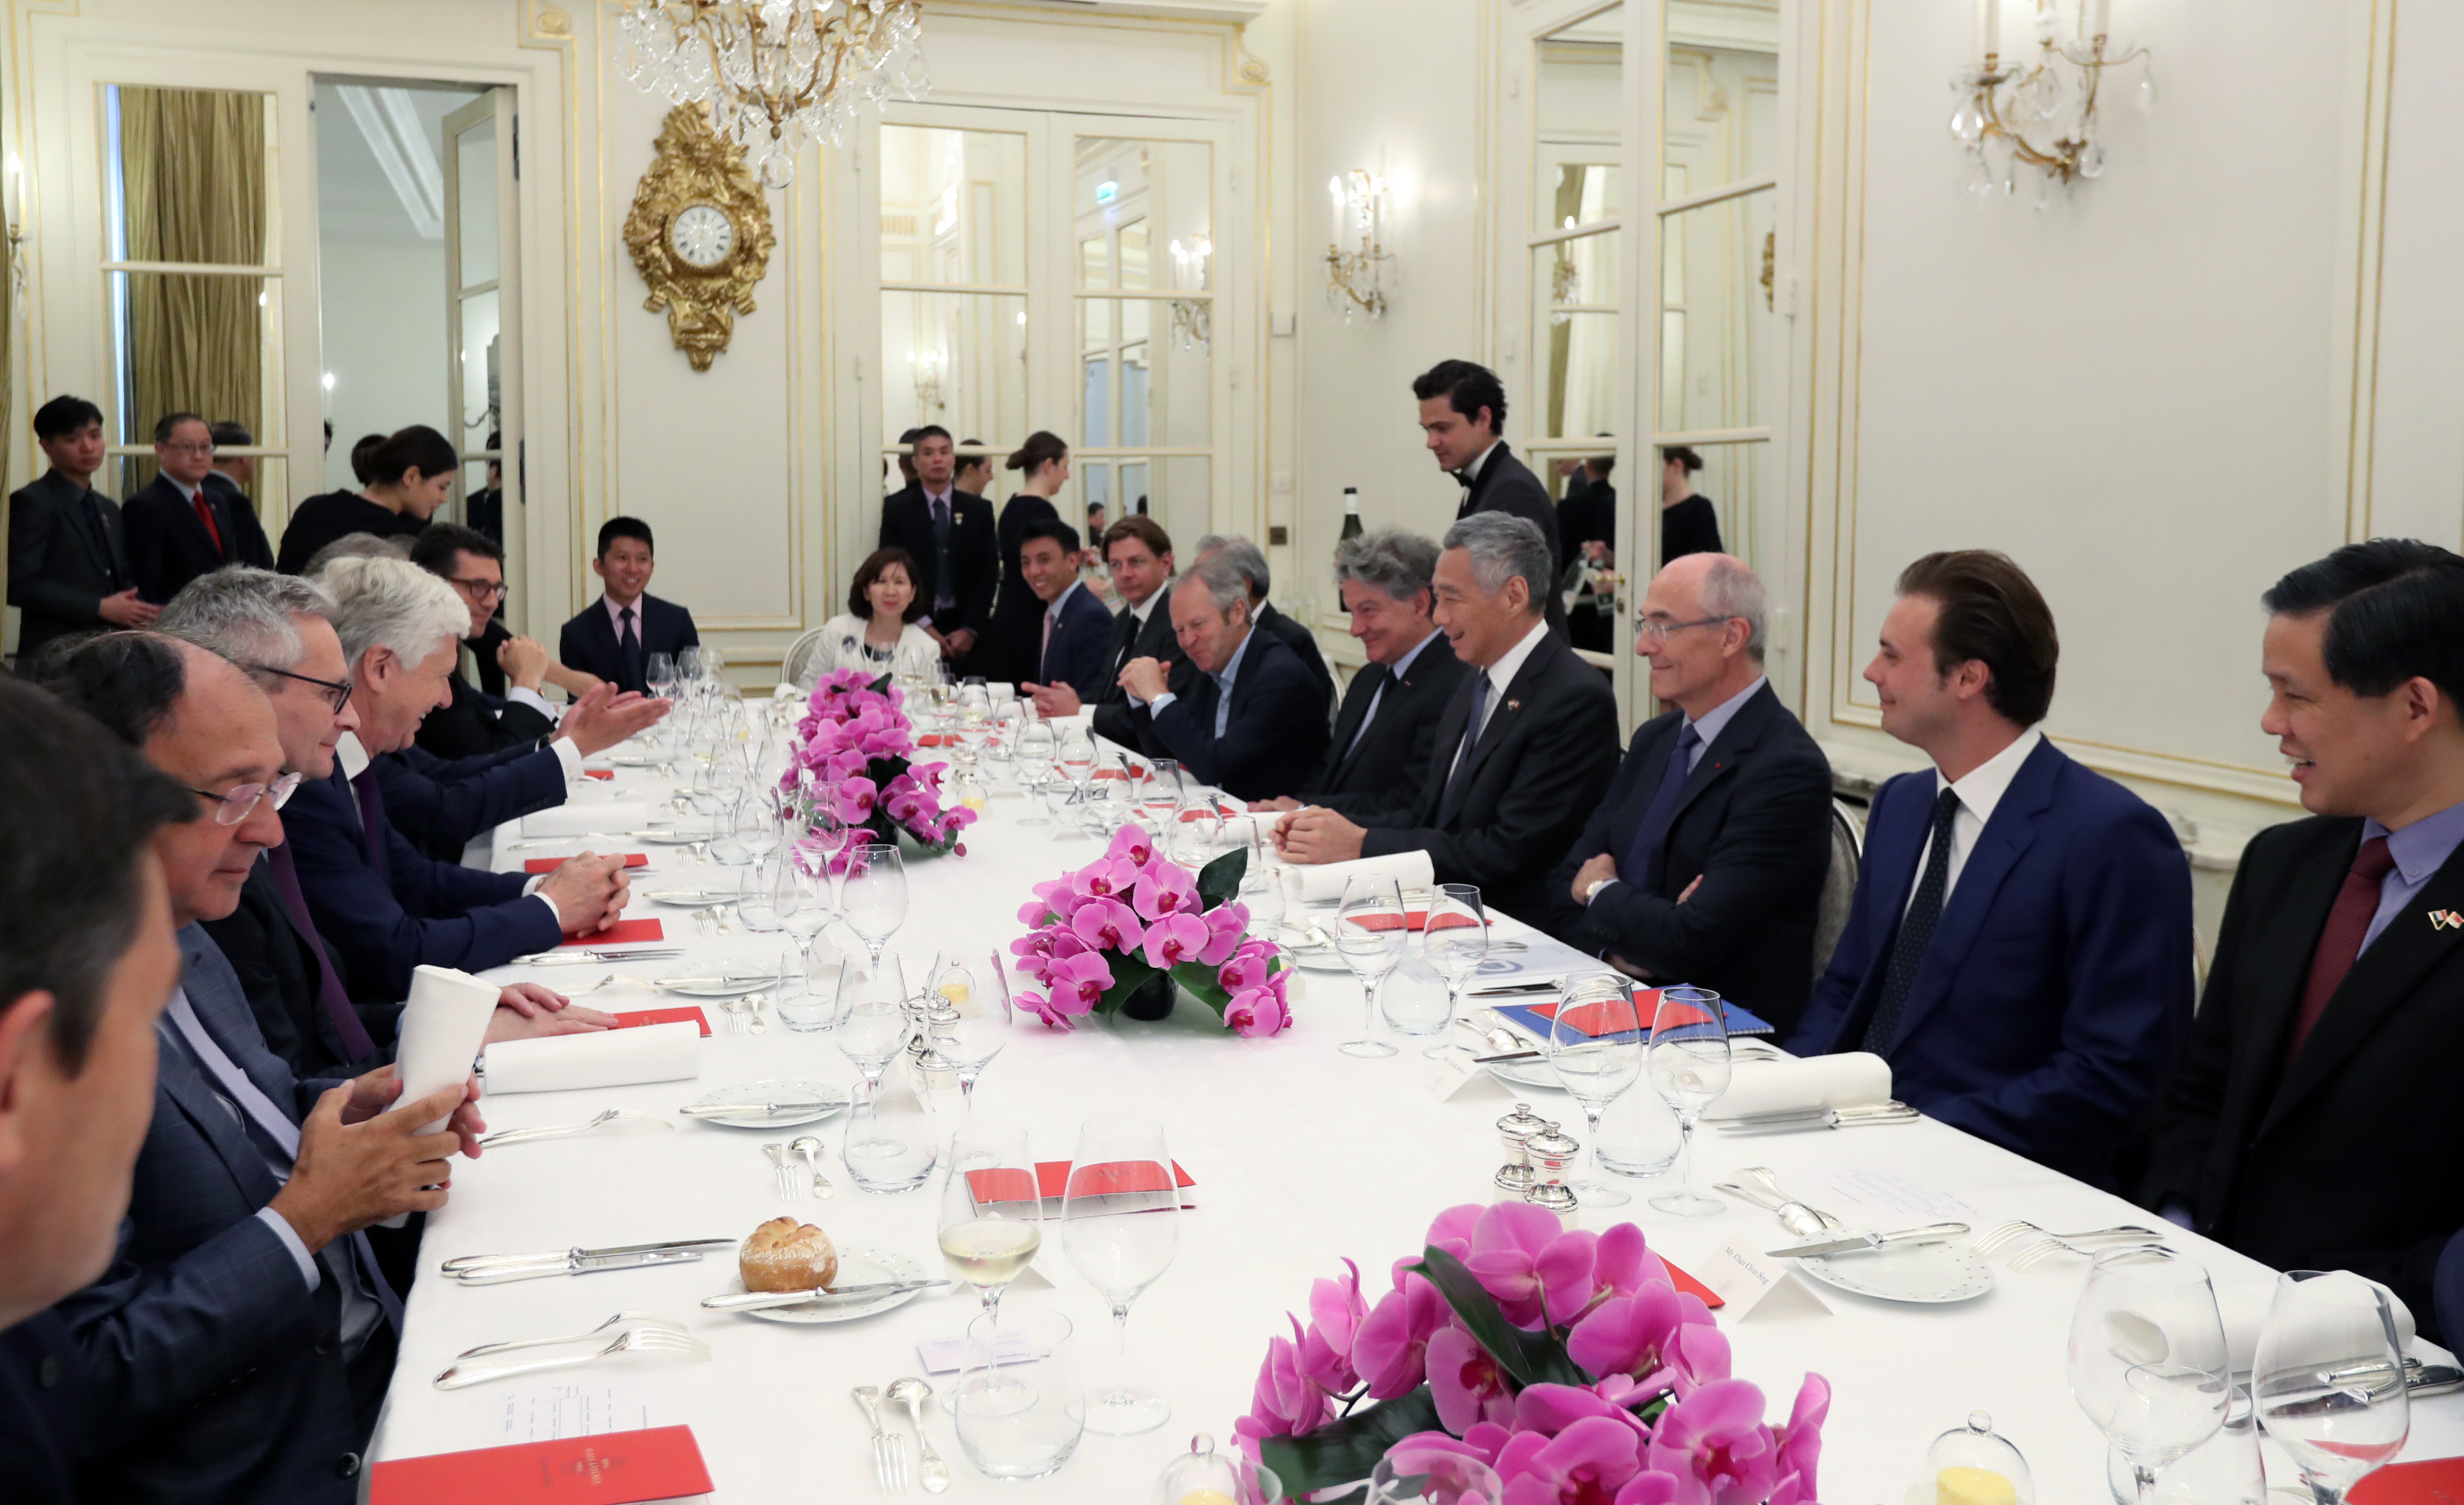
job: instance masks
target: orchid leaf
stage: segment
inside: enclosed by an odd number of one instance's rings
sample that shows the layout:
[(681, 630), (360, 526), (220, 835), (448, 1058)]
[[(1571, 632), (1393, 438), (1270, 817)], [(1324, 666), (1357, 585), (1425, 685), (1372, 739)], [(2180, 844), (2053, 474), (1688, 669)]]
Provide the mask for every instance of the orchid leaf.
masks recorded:
[(1114, 979), (1113, 985), (1104, 991), (1096, 1007), (1107, 1017), (1113, 1016), (1136, 990), (1157, 975), (1158, 969), (1131, 953), (1109, 951), (1103, 954)]
[(1430, 1280), (1447, 1301), (1469, 1333), (1519, 1386), (1543, 1382), (1585, 1386), (1592, 1382), (1567, 1354), (1562, 1342), (1551, 1331), (1527, 1332), (1507, 1321), (1496, 1302), (1457, 1257), (1446, 1250), (1433, 1246), (1425, 1248), (1422, 1262), (1407, 1269)]
[[(1261, 1460), (1276, 1472), (1288, 1498), (1308, 1498), (1322, 1491), (1356, 1486), (1367, 1480), (1389, 1450), (1402, 1438), (1420, 1432), (1442, 1429), (1429, 1386), (1423, 1384), (1410, 1393), (1369, 1406), (1302, 1436), (1260, 1438)], [(1324, 1495), (1327, 1502), (1358, 1498), (1359, 1491), (1348, 1489), (1345, 1494)]]
[(1172, 975), (1180, 987), (1208, 1005), (1221, 1019), (1230, 1003), (1230, 993), (1221, 984), (1218, 967), (1199, 962), (1181, 962), (1171, 969)]
[(1231, 852), (1209, 862), (1197, 875), (1196, 887), (1201, 900), (1200, 911), (1210, 910), (1238, 896), (1246, 868), (1247, 853), (1245, 849)]

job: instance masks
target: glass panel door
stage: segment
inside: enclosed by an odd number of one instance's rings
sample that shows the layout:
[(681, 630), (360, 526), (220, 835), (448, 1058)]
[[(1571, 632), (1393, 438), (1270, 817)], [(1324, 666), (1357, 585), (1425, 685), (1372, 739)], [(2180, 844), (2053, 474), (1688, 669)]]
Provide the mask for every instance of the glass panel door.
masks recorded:
[(461, 520), (497, 538), (508, 548), (506, 615), (520, 622), (520, 458), (518, 259), (515, 98), (512, 88), (496, 87), (446, 118), (442, 157), (448, 331), (448, 435), (465, 461), (452, 502)]

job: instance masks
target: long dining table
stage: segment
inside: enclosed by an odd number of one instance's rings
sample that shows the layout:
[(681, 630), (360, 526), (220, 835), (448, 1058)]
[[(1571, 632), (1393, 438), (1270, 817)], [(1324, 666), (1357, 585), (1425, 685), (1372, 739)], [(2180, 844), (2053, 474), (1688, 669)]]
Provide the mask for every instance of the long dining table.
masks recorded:
[[(724, 936), (646, 897), (654, 888), (734, 886), (742, 870), (695, 859), (685, 846), (628, 844), (650, 861), (636, 873), (628, 918), (655, 917), (683, 957), (627, 964), (498, 968), (491, 980), (540, 982), (611, 1011), (701, 1004), (711, 1023), (694, 1079), (486, 1098), (490, 1129), (568, 1124), (618, 1107), (667, 1118), (672, 1128), (625, 1119), (589, 1134), (495, 1148), (455, 1168), (449, 1206), (429, 1216), (392, 1387), (370, 1456), (379, 1461), (635, 1427), (690, 1426), (721, 1501), (853, 1501), (876, 1497), (868, 1426), (850, 1389), (924, 1372), (917, 1345), (962, 1335), (978, 1302), (960, 1286), (850, 1323), (794, 1326), (700, 1307), (701, 1298), (734, 1289), (733, 1250), (693, 1262), (483, 1286), (461, 1286), (436, 1273), (453, 1256), (742, 1236), (782, 1212), (821, 1226), (838, 1246), (900, 1251), (937, 1276), (937, 1184), (885, 1197), (854, 1190), (838, 1160), (847, 1116), (806, 1128), (753, 1132), (676, 1117), (674, 1110), (733, 1082), (793, 1077), (854, 1088), (858, 1076), (828, 1032), (734, 1032), (715, 1004), (617, 985), (583, 992), (605, 975), (778, 963), (789, 941), (733, 922)], [(1154, 1119), (1194, 1182), (1171, 1268), (1133, 1304), (1118, 1361), (1108, 1306), (1050, 1238), (1002, 1310), (1065, 1315), (1073, 1372), (1102, 1382), (1121, 1368), (1170, 1401), (1170, 1420), (1140, 1436), (1087, 1436), (1058, 1472), (1034, 1482), (997, 1483), (969, 1466), (943, 1405), (928, 1407), (923, 1426), (955, 1475), (946, 1498), (1144, 1503), (1163, 1468), (1202, 1430), (1228, 1449), (1270, 1339), (1307, 1308), (1311, 1282), (1357, 1261), (1372, 1303), (1441, 1209), (1492, 1200), (1502, 1147), (1495, 1121), (1520, 1100), (1585, 1139), (1581, 1110), (1556, 1090), (1474, 1079), (1441, 1098), (1422, 1038), (1379, 1060), (1336, 1051), (1361, 1026), (1363, 994), (1348, 974), (1308, 970), (1294, 991), (1292, 1027), (1273, 1038), (1241, 1039), (1186, 996), (1169, 1019), (1048, 1029), (1023, 1011), (976, 1088), (974, 1116), (1024, 1126), (1037, 1160), (1067, 1160), (1083, 1121), (1097, 1116)], [(1933, 1438), (1981, 1410), (2026, 1456), (2040, 1502), (2106, 1501), (2105, 1444), (2066, 1385), (2066, 1337), (2088, 1261), (2064, 1254), (2015, 1273), (1996, 1257), (1989, 1294), (1951, 1305), (1886, 1302), (1815, 1285), (1823, 1309), (1720, 1311), (1737, 1375), (1759, 1383), (1776, 1423), (1809, 1370), (1832, 1384), (1819, 1474), (1827, 1505), (1898, 1505), (1921, 1478)], [(1980, 1231), (2015, 1218), (2060, 1230), (2151, 1221), (2145, 1209), (1927, 1118), (1913, 1123), (1749, 1137), (1702, 1134), (1696, 1144), (1698, 1188), (1759, 1164), (1801, 1198), (1925, 1223), (1949, 1213)], [(908, 859), (909, 916), (891, 942), (913, 981), (937, 954), (980, 969), (1007, 957), (1031, 885), (1090, 861), (1103, 844), (998, 784), (959, 853)], [(647, 1353), (447, 1392), (431, 1383), (465, 1347), (582, 1331), (621, 1311), (671, 1317), (711, 1346), (707, 1361)], [(1646, 1205), (1666, 1177), (1633, 1181), (1630, 1204), (1573, 1214), (1582, 1228), (1631, 1221), (1680, 1269), (1708, 1273), (1726, 1247), (1760, 1251), (1793, 1241), (1769, 1212), (1732, 1200), (1716, 1217), (1671, 1217)], [(825, 1140), (835, 1198), (783, 1201), (762, 1144), (807, 1132)], [(2264, 1304), (2275, 1272), (2187, 1231), (2168, 1242), (2207, 1265), (2228, 1308)], [(2408, 1458), (2464, 1454), (2464, 1396), (2416, 1400)], [(574, 800), (669, 800), (675, 776), (622, 758), (612, 780), (577, 785)], [(520, 844), (510, 826), (481, 843), (498, 869), (608, 843)], [(835, 923), (815, 946), (825, 967), (858, 940)], [(955, 1093), (940, 1093), (944, 1146), (961, 1110)], [(2271, 1443), (2270, 1479), (2294, 1482)], [(1529, 936), (1501, 916), (1498, 937)]]

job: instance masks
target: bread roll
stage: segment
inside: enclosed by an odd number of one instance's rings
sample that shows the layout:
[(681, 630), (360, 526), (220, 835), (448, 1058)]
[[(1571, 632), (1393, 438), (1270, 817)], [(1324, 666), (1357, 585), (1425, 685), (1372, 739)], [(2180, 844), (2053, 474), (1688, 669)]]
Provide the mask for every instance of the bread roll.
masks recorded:
[(748, 1292), (786, 1292), (828, 1287), (836, 1278), (840, 1262), (834, 1247), (825, 1231), (811, 1225), (798, 1225), (793, 1217), (781, 1216), (759, 1225), (744, 1242), (739, 1252), (740, 1274)]

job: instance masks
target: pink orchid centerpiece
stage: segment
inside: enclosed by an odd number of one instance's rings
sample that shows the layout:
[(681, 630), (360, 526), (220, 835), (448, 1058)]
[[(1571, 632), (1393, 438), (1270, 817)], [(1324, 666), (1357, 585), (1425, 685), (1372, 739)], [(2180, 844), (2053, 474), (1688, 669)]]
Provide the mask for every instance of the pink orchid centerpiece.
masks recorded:
[(1815, 1473), (1830, 1391), (1822, 1377), (1807, 1374), (1785, 1423), (1767, 1424), (1763, 1391), (1730, 1374), (1728, 1344), (1700, 1298), (1682, 1292), (1631, 1223), (1598, 1232), (1564, 1229), (1554, 1214), (1525, 1203), (1451, 1207), (1431, 1225), (1420, 1260), (1398, 1260), (1373, 1305), (1351, 1260), (1344, 1277), (1315, 1282), (1307, 1327), (1291, 1317), (1292, 1337), (1272, 1339), (1253, 1394), (1253, 1410), (1234, 1427), (1242, 1450), (1275, 1472), (1293, 1499), (1364, 1480), (1389, 1452), (1422, 1465), (1448, 1455), (1475, 1458), (1496, 1471), (1504, 1494), (1476, 1505), (1816, 1505)]
[(1174, 984), (1208, 1004), (1230, 1029), (1244, 1036), (1275, 1035), (1290, 1024), (1285, 959), (1274, 945), (1247, 937), (1248, 910), (1235, 899), (1246, 866), (1246, 852), (1228, 852), (1195, 874), (1160, 855), (1148, 830), (1134, 824), (1121, 828), (1104, 854), (1084, 868), (1037, 886), (1019, 917), (1031, 932), (1010, 943), (1020, 967), (1046, 990), (1023, 992), (1018, 1002), (1052, 1027), (1067, 1029), (1089, 1013), (1159, 1019), (1169, 1010)]
[(942, 764), (914, 764), (915, 735), (903, 708), (903, 694), (886, 674), (874, 678), (858, 670), (838, 670), (823, 675), (796, 729), (789, 762), (781, 781), (781, 802), (809, 832), (800, 847), (809, 861), (827, 855), (833, 866), (843, 866), (850, 838), (861, 837), (891, 844), (901, 830), (928, 853), (965, 852), (957, 835), (978, 814), (963, 807), (943, 808), (939, 799)]

